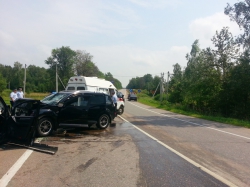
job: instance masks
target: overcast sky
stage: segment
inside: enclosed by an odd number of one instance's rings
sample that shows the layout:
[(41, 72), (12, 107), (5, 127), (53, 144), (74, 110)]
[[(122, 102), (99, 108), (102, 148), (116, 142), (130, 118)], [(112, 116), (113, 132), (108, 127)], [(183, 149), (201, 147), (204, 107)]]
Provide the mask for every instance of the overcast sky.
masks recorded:
[(51, 55), (51, 50), (57, 48), (64, 46), (68, 46), (73, 50), (84, 50), (93, 55), (93, 61), (103, 73), (109, 72), (122, 83), (123, 87), (127, 86), (129, 80), (137, 76), (141, 77), (148, 73), (154, 76), (163, 73), (172, 72), (174, 64), (179, 63), (183, 69), (187, 64), (185, 55), (191, 51), (191, 46), (195, 39), (199, 39), (200, 48), (213, 47), (211, 40), (212, 36), (215, 35), (216, 30), (220, 31), (223, 27), (228, 26), (233, 35), (238, 35), (240, 31), (236, 23), (230, 21), (229, 17), (224, 14), (224, 9), (228, 2), (231, 6), (238, 0), (0, 0), (0, 64), (13, 66), (16, 61), (23, 64), (32, 65), (48, 68), (44, 61)]

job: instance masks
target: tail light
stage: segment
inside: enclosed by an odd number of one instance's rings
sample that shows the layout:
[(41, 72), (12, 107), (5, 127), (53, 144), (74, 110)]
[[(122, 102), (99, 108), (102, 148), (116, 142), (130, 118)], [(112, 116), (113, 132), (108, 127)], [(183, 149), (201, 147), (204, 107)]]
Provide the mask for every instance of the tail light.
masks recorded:
[(119, 101), (124, 101), (123, 98), (118, 98)]

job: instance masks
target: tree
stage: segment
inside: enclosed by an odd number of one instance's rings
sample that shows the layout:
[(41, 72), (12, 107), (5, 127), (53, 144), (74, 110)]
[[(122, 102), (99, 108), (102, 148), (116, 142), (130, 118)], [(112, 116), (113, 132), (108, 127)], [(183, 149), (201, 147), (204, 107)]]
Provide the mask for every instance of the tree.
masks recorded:
[[(14, 67), (9, 66), (0, 64), (0, 73), (3, 77), (7, 83), (8, 84), (8, 88), (11, 89), (16, 88), (23, 85), (24, 72), (22, 68), (22, 64), (18, 62), (14, 62)], [(5, 88), (7, 88), (6, 86), (5, 84)]]
[(174, 66), (173, 64), (173, 75), (171, 77), (171, 81), (169, 81), (169, 95), (168, 100), (173, 103), (181, 103), (183, 99), (182, 98), (182, 89), (183, 91), (182, 84), (182, 79), (183, 73), (181, 67), (177, 62)]
[(16, 88), (20, 86), (23, 86), (24, 76), (24, 69), (21, 67), (23, 66), (20, 62), (16, 61), (18, 62), (14, 62), (14, 66), (12, 70), (11, 79), (11, 83), (12, 87), (11, 85), (12, 88)]
[(5, 88), (6, 90), (6, 86), (7, 84), (6, 79), (2, 76), (1, 72), (0, 74), (0, 93), (2, 93)]
[[(202, 50), (200, 50), (198, 42), (197, 43), (197, 39), (192, 46), (190, 54), (186, 56), (188, 61), (185, 69), (180, 83), (180, 87), (182, 88), (181, 93), (182, 104), (192, 108), (200, 112), (206, 112), (210, 113), (214, 111), (218, 93), (218, 90), (220, 90), (220, 83), (221, 85), (220, 77), (217, 70), (213, 67), (214, 61), (214, 55), (211, 49), (207, 48)], [(176, 71), (179, 69), (177, 65)]]
[(200, 41), (196, 39), (192, 45), (192, 47), (190, 52), (191, 53), (186, 55), (186, 59), (188, 60), (188, 64), (194, 59), (197, 57), (200, 51), (199, 42)]
[(221, 93), (220, 101), (220, 105), (221, 111), (224, 116), (230, 116), (236, 118), (248, 120), (250, 119), (250, 65), (250, 53), (246, 50), (241, 57), (240, 56), (239, 62), (231, 71), (229, 77), (228, 75), (227, 80), (223, 86), (223, 89)]
[(122, 84), (121, 83), (118, 79), (114, 78), (112, 74), (109, 72), (105, 74), (104, 75), (104, 79), (109, 81), (113, 83), (113, 84), (117, 89), (121, 89), (122, 88)]
[(243, 44), (244, 47), (249, 49), (250, 47), (250, 0), (245, 0), (245, 3), (244, 1), (236, 3), (232, 6), (229, 4), (226, 5), (228, 6), (224, 9), (224, 13), (229, 16), (231, 20), (235, 21), (239, 26), (241, 28), (243, 28), (244, 32), (243, 34), (239, 35), (239, 36), (237, 41), (242, 44)]
[[(26, 80), (26, 91), (29, 92), (47, 92), (52, 90), (48, 88), (50, 87), (52, 81), (51, 80), (48, 72), (47, 69), (43, 68), (34, 65), (30, 65), (27, 67)], [(54, 83), (53, 86), (55, 85)], [(38, 75), (40, 76), (37, 76)]]
[(211, 40), (213, 40), (212, 41), (216, 48), (215, 50), (212, 50), (215, 58), (213, 59), (215, 60), (213, 66), (215, 66), (222, 74), (222, 80), (225, 79), (226, 73), (230, 71), (229, 70), (234, 64), (235, 59), (237, 59), (239, 50), (239, 46), (238, 45), (235, 41), (231, 33), (229, 32), (228, 27), (224, 27), (220, 32), (216, 31), (216, 33)]
[[(46, 59), (48, 60), (45, 60), (45, 63), (51, 67), (49, 67), (51, 76), (52, 78), (54, 74), (55, 76), (56, 67), (57, 65), (57, 72), (61, 80), (63, 81), (64, 85), (65, 85), (70, 77), (74, 75), (74, 71), (73, 67), (74, 63), (74, 59), (76, 54), (77, 53), (69, 48), (71, 47), (66, 47), (62, 46), (61, 48), (52, 49), (51, 56)], [(62, 85), (60, 84), (59, 83), (60, 89), (62, 89)]]
[[(7, 83), (9, 85), (9, 84), (11, 80), (12, 71), (12, 67), (10, 66), (8, 66), (0, 64), (0, 73)], [(5, 88), (7, 88), (7, 86), (6, 84)], [(8, 88), (11, 89), (9, 87)]]
[(77, 50), (74, 59), (75, 62), (74, 66), (74, 70), (76, 75), (91, 76), (96, 76), (100, 75), (100, 72), (97, 66), (92, 62), (93, 56), (85, 51)]

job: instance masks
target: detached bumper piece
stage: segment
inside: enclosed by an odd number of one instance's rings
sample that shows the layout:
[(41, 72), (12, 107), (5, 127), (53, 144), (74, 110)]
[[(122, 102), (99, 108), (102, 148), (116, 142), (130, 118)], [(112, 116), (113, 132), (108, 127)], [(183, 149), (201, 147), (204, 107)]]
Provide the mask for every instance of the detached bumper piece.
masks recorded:
[(49, 145), (45, 144), (35, 143), (32, 144), (34, 145), (30, 146), (26, 144), (22, 141), (14, 140), (16, 141), (10, 141), (5, 143), (0, 146), (0, 149), (1, 147), (3, 151), (4, 150), (12, 149), (17, 146), (20, 147), (28, 149), (39, 152), (44, 153), (50, 154), (53, 155), (58, 151), (58, 147), (47, 146)]
[(33, 150), (39, 152), (50, 154), (54, 155), (58, 150), (58, 147), (52, 147), (45, 144), (40, 144), (34, 143), (33, 146), (28, 146), (21, 144), (20, 144), (9, 142), (8, 145), (12, 145), (21, 147)]

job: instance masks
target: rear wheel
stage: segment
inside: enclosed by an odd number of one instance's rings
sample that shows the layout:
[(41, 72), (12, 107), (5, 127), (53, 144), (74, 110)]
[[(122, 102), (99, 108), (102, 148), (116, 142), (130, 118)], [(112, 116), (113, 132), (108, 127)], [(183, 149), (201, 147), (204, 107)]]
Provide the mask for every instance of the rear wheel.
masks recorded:
[(110, 120), (108, 115), (106, 114), (102, 114), (99, 118), (98, 120), (97, 127), (101, 129), (103, 129), (107, 128), (110, 123)]
[(122, 115), (124, 111), (124, 107), (123, 106), (120, 106), (119, 110), (118, 108), (118, 114), (121, 115)]
[(48, 136), (52, 131), (53, 127), (53, 123), (51, 119), (47, 118), (43, 118), (39, 120), (37, 128), (37, 132), (39, 136)]

